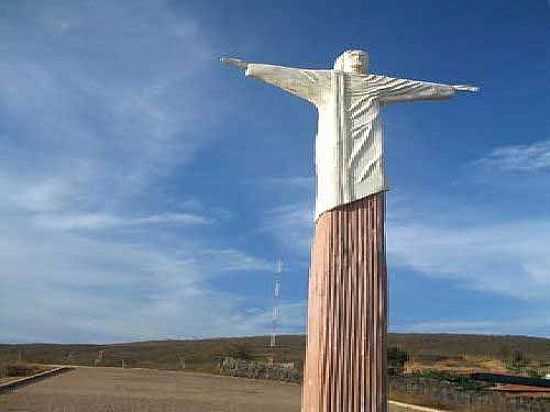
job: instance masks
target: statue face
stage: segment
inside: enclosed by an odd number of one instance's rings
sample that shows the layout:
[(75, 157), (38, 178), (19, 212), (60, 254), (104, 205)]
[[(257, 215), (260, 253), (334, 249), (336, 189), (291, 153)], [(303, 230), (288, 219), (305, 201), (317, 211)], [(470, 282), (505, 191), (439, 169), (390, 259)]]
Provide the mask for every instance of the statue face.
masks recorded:
[(348, 50), (341, 54), (337, 59), (334, 66), (335, 70), (340, 70), (346, 72), (360, 74), (366, 74), (368, 70), (368, 55), (365, 51), (359, 50)]

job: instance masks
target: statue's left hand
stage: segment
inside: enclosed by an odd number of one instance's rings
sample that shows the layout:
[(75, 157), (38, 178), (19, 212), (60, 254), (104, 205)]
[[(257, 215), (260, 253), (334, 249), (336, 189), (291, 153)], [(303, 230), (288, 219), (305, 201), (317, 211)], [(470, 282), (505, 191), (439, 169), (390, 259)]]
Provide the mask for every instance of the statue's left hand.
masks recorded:
[(228, 65), (232, 65), (237, 67), (243, 70), (246, 70), (248, 66), (248, 63), (240, 59), (236, 58), (230, 58), (224, 57), (220, 59), (221, 63)]
[(459, 91), (477, 92), (479, 91), (479, 87), (477, 87), (469, 85), (454, 85), (452, 86), (454, 90)]

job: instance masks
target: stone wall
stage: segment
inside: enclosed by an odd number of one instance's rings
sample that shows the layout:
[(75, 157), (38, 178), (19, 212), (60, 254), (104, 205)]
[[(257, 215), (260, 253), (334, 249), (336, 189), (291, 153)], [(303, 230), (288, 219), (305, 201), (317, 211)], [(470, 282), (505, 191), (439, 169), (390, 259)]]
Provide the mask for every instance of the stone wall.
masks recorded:
[(302, 379), (301, 373), (290, 364), (281, 365), (237, 359), (229, 357), (225, 357), (219, 364), (219, 373), (222, 375), (248, 378), (255, 379), (265, 379), (299, 383)]
[[(438, 380), (419, 377), (403, 376), (392, 376), (389, 380), (390, 390), (417, 395), (443, 403), (449, 408), (483, 410), (503, 412), (550, 412), (550, 398), (537, 398), (514, 396), (506, 393), (486, 390), (462, 390), (452, 383)], [(226, 357), (219, 364), (219, 373), (223, 375), (256, 379), (265, 379), (299, 383), (303, 380), (301, 373), (290, 365), (274, 364), (244, 360)]]

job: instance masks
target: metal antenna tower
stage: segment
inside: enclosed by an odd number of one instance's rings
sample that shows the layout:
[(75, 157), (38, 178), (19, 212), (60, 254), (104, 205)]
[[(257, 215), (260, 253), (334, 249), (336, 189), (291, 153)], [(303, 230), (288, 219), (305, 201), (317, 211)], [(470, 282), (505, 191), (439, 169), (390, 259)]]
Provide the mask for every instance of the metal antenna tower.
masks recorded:
[(277, 262), (277, 270), (274, 274), (273, 279), (273, 301), (272, 324), (272, 331), (270, 343), (270, 347), (276, 347), (276, 339), (277, 331), (279, 316), (279, 304), (280, 282), (280, 275), (283, 269), (283, 262), (279, 259)]

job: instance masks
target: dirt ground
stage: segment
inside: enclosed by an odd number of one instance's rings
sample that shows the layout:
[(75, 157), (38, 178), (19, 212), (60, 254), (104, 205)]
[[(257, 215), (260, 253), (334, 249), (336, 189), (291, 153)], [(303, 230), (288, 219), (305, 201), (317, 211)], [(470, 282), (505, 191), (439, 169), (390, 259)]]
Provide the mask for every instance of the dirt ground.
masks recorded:
[(503, 361), (496, 359), (472, 356), (463, 356), (458, 359), (446, 359), (436, 362), (425, 362), (414, 360), (407, 362), (405, 372), (410, 373), (417, 371), (433, 370), (440, 371), (458, 373), (465, 373), (469, 374), (474, 373), (500, 373), (504, 374), (509, 373)]
[[(295, 384), (251, 380), (192, 373), (137, 369), (103, 368), (77, 368), (75, 370), (34, 383), (7, 394), (0, 395), (0, 412), (179, 412), (298, 412), (300, 408), (300, 386)], [(391, 407), (390, 412), (402, 412), (406, 410)]]

